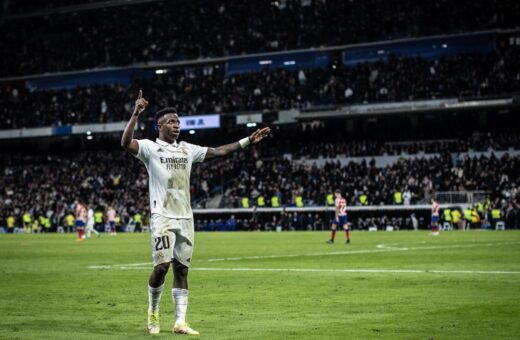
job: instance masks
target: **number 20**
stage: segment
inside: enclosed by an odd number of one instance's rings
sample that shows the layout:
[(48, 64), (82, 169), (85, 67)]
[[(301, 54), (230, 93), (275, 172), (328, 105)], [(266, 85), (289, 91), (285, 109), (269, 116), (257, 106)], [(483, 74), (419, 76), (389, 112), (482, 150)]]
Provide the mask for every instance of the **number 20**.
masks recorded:
[(170, 246), (170, 244), (168, 236), (165, 235), (165, 236), (155, 238), (155, 250), (158, 251), (165, 249), (168, 249)]

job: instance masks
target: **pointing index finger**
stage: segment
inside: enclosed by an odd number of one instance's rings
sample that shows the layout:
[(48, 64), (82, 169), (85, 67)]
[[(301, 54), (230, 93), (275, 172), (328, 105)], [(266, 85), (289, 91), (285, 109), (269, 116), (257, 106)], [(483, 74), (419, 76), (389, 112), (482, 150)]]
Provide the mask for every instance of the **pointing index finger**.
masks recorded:
[(142, 97), (142, 90), (139, 90), (138, 100), (139, 99), (143, 98)]

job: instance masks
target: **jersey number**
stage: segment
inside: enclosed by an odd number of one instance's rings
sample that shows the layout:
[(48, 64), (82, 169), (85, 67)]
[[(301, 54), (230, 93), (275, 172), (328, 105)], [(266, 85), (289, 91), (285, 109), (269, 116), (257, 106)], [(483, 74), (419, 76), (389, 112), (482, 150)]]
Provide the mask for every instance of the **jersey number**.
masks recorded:
[(155, 250), (158, 251), (165, 249), (169, 249), (170, 248), (170, 244), (168, 236), (165, 235), (165, 236), (155, 238)]

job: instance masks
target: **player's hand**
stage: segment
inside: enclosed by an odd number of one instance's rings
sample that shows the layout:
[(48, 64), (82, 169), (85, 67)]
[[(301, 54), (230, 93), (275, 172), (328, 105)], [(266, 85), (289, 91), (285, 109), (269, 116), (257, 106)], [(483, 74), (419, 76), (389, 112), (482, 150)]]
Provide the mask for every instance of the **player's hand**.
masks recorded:
[(139, 90), (139, 94), (137, 99), (135, 103), (134, 115), (138, 115), (143, 112), (146, 108), (148, 104), (148, 101), (142, 97), (142, 90)]
[(270, 127), (264, 127), (266, 128), (259, 129), (252, 133), (249, 137), (249, 139), (252, 144), (260, 142), (262, 140), (269, 135), (271, 131)]

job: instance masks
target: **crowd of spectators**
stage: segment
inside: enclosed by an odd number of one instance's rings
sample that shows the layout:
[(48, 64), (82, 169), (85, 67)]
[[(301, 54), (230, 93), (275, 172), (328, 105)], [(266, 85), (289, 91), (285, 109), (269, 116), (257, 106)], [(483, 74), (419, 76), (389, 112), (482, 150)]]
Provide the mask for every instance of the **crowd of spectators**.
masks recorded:
[[(360, 195), (367, 194), (367, 204), (376, 205), (394, 204), (394, 193), (408, 191), (411, 195), (411, 204), (421, 200), (437, 191), (451, 191), (482, 190), (494, 193), (495, 198), (503, 194), (507, 196), (515, 195), (518, 189), (519, 157), (469, 157), (463, 156), (454, 159), (449, 153), (429, 158), (404, 159), (383, 168), (376, 168), (374, 161), (351, 162), (343, 167), (339, 161), (327, 161), (323, 167), (298, 163), (281, 157), (272, 159), (258, 159), (253, 162), (240, 162), (229, 168), (225, 165), (209, 163), (196, 169), (196, 173), (208, 173), (208, 177), (202, 176), (205, 180), (225, 184), (225, 196), (236, 206), (240, 206), (241, 198), (248, 197), (254, 202), (260, 194), (269, 199), (277, 195), (282, 204), (296, 204), (296, 197), (301, 196), (305, 205), (323, 205), (326, 195), (339, 187), (351, 205), (362, 205)], [(229, 177), (234, 179), (229, 183)]]
[(150, 103), (149, 111), (153, 112), (165, 106), (175, 106), (182, 115), (210, 113), (230, 113), (297, 108), (302, 109), (325, 106), (452, 97), (470, 98), (519, 92), (520, 86), (520, 48), (513, 47), (494, 51), (489, 54), (466, 54), (446, 56), (438, 60), (428, 60), (420, 58), (403, 58), (391, 57), (385, 61), (358, 64), (354, 67), (333, 64), (326, 68), (293, 70), (281, 69), (265, 70), (261, 72), (226, 76), (224, 64), (171, 68), (168, 73), (145, 80), (137, 80), (129, 85), (103, 85), (51, 91), (32, 91), (21, 84), (0, 84), (0, 113), (4, 118), (0, 124), (0, 128), (18, 128), (36, 126), (55, 126), (82, 123), (95, 123), (126, 120), (133, 108), (136, 94), (140, 88)]
[[(239, 216), (232, 215), (228, 218), (202, 218), (199, 216), (195, 216), (195, 229), (201, 231), (233, 231), (237, 230), (248, 231), (275, 231), (279, 230), (288, 231), (302, 230), (313, 231), (323, 231), (329, 229), (333, 215), (332, 211), (324, 212), (306, 213), (290, 212), (283, 210), (280, 214), (264, 214), (256, 213)], [(387, 226), (391, 226), (397, 230), (409, 230), (418, 229), (419, 226), (426, 227), (428, 222), (427, 216), (404, 216), (401, 214), (394, 216), (384, 214), (381, 216), (361, 216), (356, 218), (351, 221), (351, 228), (355, 230), (368, 230), (369, 227), (375, 227), (379, 230), (384, 230)], [(413, 219), (416, 218), (416, 225), (414, 226)]]
[(131, 156), (119, 151), (110, 152), (81, 152), (71, 156), (49, 155), (37, 155), (25, 156), (21, 154), (14, 154), (3, 157), (1, 166), (2, 176), (0, 181), (2, 189), (0, 207), (3, 212), (10, 211), (19, 216), (27, 211), (34, 216), (41, 214), (53, 216), (53, 223), (61, 222), (66, 214), (73, 211), (75, 199), (80, 198), (94, 209), (111, 206), (127, 219), (136, 212), (147, 213), (149, 201), (147, 196), (148, 186), (146, 170), (134, 163)]
[(324, 158), (347, 157), (372, 156), (385, 155), (392, 156), (406, 154), (427, 154), (460, 153), (470, 151), (481, 152), (491, 150), (497, 151), (520, 150), (520, 135), (516, 133), (506, 133), (474, 132), (469, 137), (458, 139), (430, 140), (407, 142), (387, 142), (379, 140), (335, 140), (327, 137), (325, 128), (316, 133), (307, 132), (305, 141), (298, 141), (293, 144), (289, 145), (289, 151), (293, 156), (293, 158), (314, 159)]
[[(446, 0), (426, 2), (407, 0), (397, 3), (381, 0), (350, 1), (338, 0), (215, 1), (159, 1), (17, 19), (4, 20), (0, 25), (3, 34), (0, 43), (0, 77), (126, 65), (141, 62), (187, 60), (259, 52), (276, 51), (348, 44), (362, 42), (499, 28), (517, 27), (520, 10), (519, 2), (513, 0), (487, 1), (462, 0), (455, 2)], [(11, 1), (11, 12), (24, 12), (28, 10), (23, 1), (18, 9), (17, 1)]]
[[(396, 191), (407, 193), (411, 204), (417, 203), (437, 191), (483, 190), (491, 195), (493, 206), (520, 216), (520, 157), (514, 156), (490, 157), (443, 153), (431, 158), (402, 159), (381, 169), (377, 167), (369, 155), (366, 160), (341, 165), (339, 161), (329, 160), (322, 167), (302, 164), (280, 153), (276, 154), (272, 146), (255, 145), (247, 152), (235, 153), (229, 157), (210, 161), (194, 166), (192, 170), (191, 192), (192, 202), (195, 208), (203, 208), (207, 198), (222, 193), (224, 198), (222, 205), (229, 207), (241, 207), (244, 198), (248, 198), (252, 207), (260, 196), (265, 197), (266, 206), (270, 206), (271, 197), (277, 196), (280, 206), (297, 206), (297, 196), (302, 197), (303, 206), (321, 206), (326, 204), (326, 196), (339, 187), (350, 205), (382, 205), (395, 204), (394, 195)], [(18, 216), (26, 212), (36, 215), (42, 213), (53, 216), (55, 221), (60, 221), (72, 209), (75, 199), (80, 197), (93, 207), (114, 207), (125, 221), (137, 211), (147, 216), (149, 208), (147, 174), (144, 167), (130, 155), (119, 150), (99, 152), (86, 151), (68, 155), (37, 155), (7, 154), (1, 159), (0, 198), (0, 214), (12, 213)], [(473, 148), (469, 139), (459, 143)], [(361, 200), (362, 195), (366, 195), (366, 202)], [(248, 228), (259, 228), (257, 223)], [(306, 223), (312, 226), (316, 227), (315, 223)]]
[(9, 15), (14, 14), (28, 14), (46, 10), (59, 9), (64, 7), (73, 6), (96, 3), (106, 2), (106, 0), (51, 0), (45, 1), (23, 0), (8, 0), (4, 2), (4, 13)]

